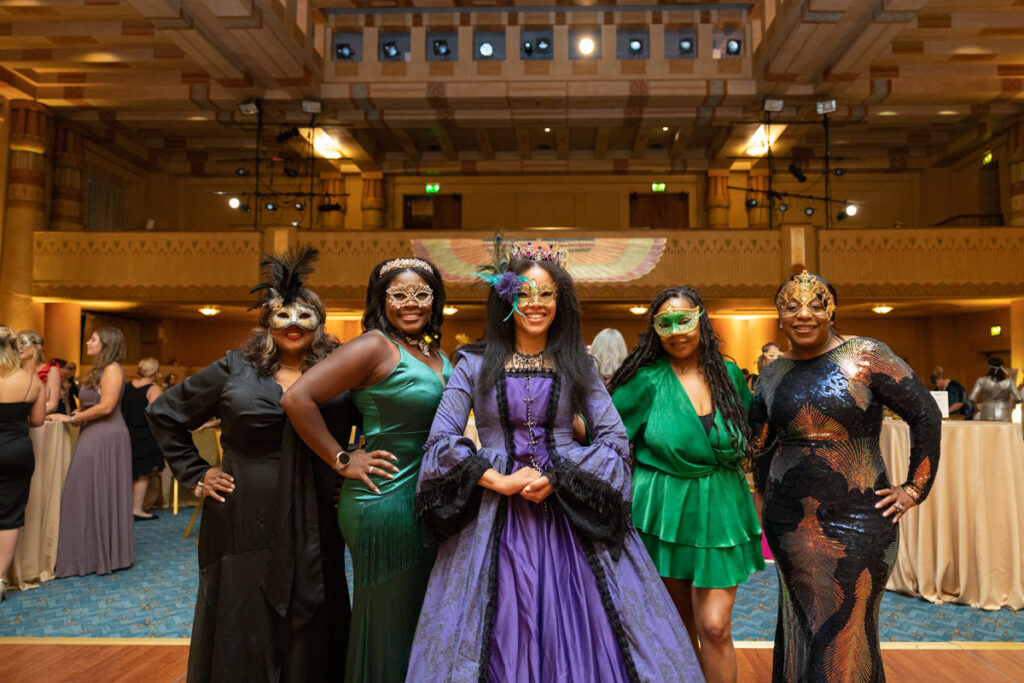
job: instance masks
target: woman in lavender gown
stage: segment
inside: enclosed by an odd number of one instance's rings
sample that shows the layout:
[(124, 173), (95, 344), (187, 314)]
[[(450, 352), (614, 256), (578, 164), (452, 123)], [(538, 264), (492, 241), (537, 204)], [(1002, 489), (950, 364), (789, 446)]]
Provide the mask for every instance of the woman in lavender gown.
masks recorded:
[[(630, 520), (631, 477), (626, 433), (582, 340), (579, 308), (572, 281), (558, 254), (529, 247), (515, 250), (486, 279), (491, 282), (485, 340), (464, 350), (445, 391), (426, 445), (417, 494), (417, 515), (425, 531), (441, 542), (415, 635), (407, 681), (703, 681), (688, 635)], [(583, 446), (573, 440), (572, 425), (575, 414), (581, 413), (593, 432), (593, 445)], [(473, 409), (482, 447), (462, 435)]]

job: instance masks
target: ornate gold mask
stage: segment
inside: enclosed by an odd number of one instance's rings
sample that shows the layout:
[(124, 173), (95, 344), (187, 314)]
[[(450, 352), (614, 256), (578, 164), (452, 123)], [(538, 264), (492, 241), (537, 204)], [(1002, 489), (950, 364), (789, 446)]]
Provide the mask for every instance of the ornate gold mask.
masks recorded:
[(812, 274), (805, 270), (801, 274), (786, 283), (776, 298), (776, 305), (780, 318), (794, 318), (805, 308), (816, 318), (832, 320), (835, 310), (835, 300), (831, 293), (822, 281)]
[(401, 308), (411, 301), (420, 307), (428, 307), (432, 305), (433, 301), (433, 291), (428, 285), (420, 283), (403, 283), (399, 284), (392, 284), (387, 288), (386, 293), (389, 303), (396, 308)]
[(540, 284), (533, 280), (521, 283), (518, 299), (519, 304), (522, 305), (538, 303), (549, 307), (555, 303), (557, 294), (557, 286), (553, 284)]

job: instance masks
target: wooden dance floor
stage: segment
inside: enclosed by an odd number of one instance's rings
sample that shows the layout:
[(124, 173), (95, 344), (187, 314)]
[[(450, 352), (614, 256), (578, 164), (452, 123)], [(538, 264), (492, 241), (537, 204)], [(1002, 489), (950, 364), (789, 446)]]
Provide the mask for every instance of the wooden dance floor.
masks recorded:
[[(0, 681), (29, 681), (33, 683), (55, 683), (89, 681), (145, 681), (149, 683), (184, 683), (188, 651), (188, 639), (20, 638), (0, 638)], [(927, 680), (931, 683), (947, 682), (989, 682), (1024, 681), (1024, 643), (883, 643), (883, 656), (888, 682), (897, 683)], [(769, 643), (738, 642), (739, 681), (757, 682), (770, 680), (772, 651)]]

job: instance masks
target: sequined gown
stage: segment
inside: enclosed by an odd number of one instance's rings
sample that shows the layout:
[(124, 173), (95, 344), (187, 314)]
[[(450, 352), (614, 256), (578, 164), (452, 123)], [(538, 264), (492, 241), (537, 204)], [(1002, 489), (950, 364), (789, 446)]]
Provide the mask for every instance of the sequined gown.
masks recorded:
[(908, 482), (920, 488), (922, 503), (933, 483), (938, 463), (942, 419), (933, 398), (909, 368), (882, 343), (868, 338), (852, 338), (825, 354), (806, 360), (779, 359), (767, 366), (758, 383), (750, 415), (755, 443), (755, 481), (765, 497), (763, 525), (779, 576), (779, 612), (774, 651), (773, 681), (884, 681), (878, 634), (878, 612), (882, 593), (896, 561), (899, 528), (874, 507), (878, 499), (874, 491), (891, 485), (878, 447), (883, 405), (889, 407), (908, 422), (912, 438)]

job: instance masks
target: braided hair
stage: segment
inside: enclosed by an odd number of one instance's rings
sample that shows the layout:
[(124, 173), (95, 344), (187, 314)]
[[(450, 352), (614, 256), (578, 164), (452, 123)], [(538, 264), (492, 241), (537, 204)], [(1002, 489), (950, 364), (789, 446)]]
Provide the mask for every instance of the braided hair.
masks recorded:
[(699, 318), (699, 333), (698, 364), (708, 386), (712, 401), (712, 410), (721, 412), (725, 424), (742, 449), (750, 440), (750, 429), (746, 412), (740, 400), (719, 348), (720, 340), (712, 326), (700, 295), (692, 288), (685, 286), (677, 286), (664, 290), (656, 295), (650, 305), (646, 316), (648, 324), (637, 343), (610, 381), (608, 389), (612, 393), (632, 379), (641, 368), (668, 354), (653, 327), (653, 317), (666, 301), (675, 298), (683, 298), (705, 311)]

